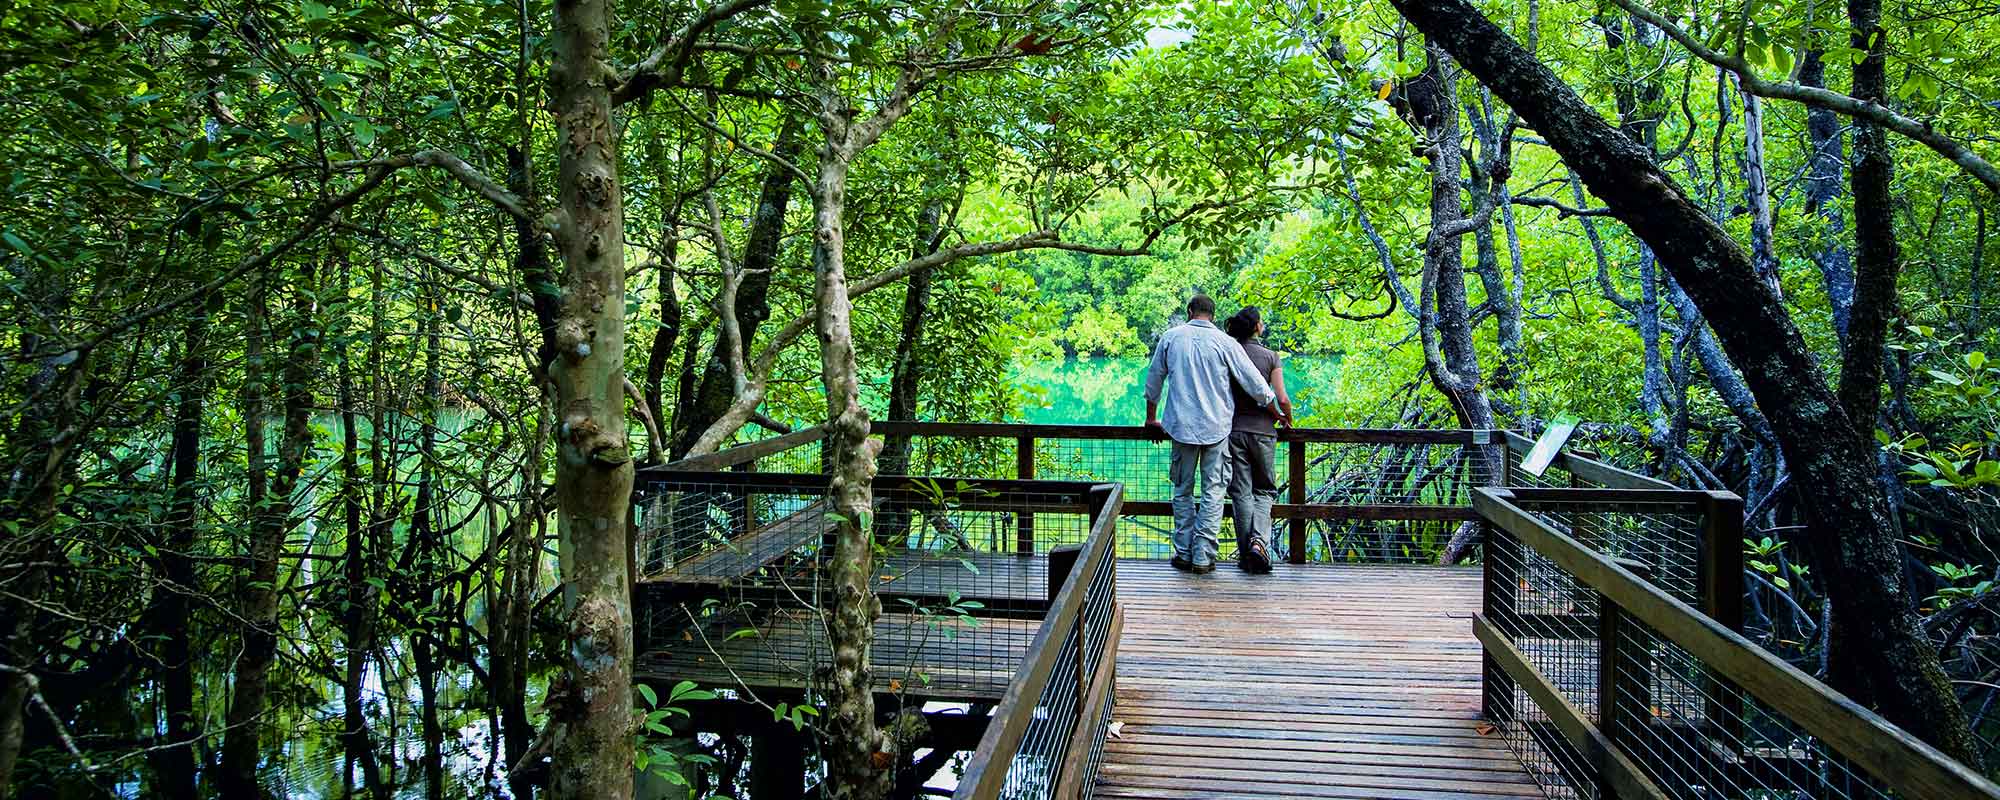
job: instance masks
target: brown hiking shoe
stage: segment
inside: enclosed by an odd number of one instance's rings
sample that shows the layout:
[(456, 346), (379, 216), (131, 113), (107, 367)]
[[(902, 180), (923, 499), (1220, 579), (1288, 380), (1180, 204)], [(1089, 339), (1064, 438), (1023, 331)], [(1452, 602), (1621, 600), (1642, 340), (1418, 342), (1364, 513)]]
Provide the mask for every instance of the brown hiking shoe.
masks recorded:
[(1269, 574), (1272, 570), (1272, 565), (1264, 546), (1258, 543), (1254, 543), (1239, 556), (1239, 567), (1245, 571), (1254, 574)]

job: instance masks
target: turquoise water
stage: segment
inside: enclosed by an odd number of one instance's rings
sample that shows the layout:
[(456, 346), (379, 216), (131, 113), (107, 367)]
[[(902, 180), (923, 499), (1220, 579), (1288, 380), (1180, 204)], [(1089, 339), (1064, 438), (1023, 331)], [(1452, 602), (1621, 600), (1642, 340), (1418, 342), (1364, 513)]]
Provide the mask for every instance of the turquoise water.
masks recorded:
[[(1031, 364), (1017, 370), (1016, 376), (1027, 388), (1028, 396), (1022, 407), (1022, 421), (1039, 424), (1082, 424), (1137, 425), (1144, 423), (1144, 386), (1148, 359), (1133, 357), (1129, 358), (1081, 358)], [(1330, 386), (1339, 371), (1338, 357), (1297, 355), (1284, 358), (1285, 381), (1297, 416), (1302, 418), (1311, 412), (1310, 399), (1316, 390)]]

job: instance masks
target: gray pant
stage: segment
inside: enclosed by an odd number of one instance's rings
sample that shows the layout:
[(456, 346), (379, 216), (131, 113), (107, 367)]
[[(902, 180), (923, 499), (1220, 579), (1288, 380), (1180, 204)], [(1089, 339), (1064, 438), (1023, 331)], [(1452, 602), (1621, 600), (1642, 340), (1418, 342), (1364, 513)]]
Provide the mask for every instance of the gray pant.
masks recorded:
[(1271, 556), (1272, 510), (1278, 493), (1275, 478), (1275, 435), (1238, 431), (1231, 434), (1229, 440), (1231, 466), (1228, 493), (1237, 540), (1239, 560), (1255, 544), (1261, 547), (1267, 558)]
[[(1230, 480), (1229, 441), (1225, 440), (1209, 445), (1186, 444), (1177, 441), (1172, 444), (1170, 473), (1173, 489), (1172, 504), (1174, 516), (1173, 541), (1176, 555), (1196, 565), (1208, 565), (1215, 561), (1225, 493)], [(1200, 496), (1196, 495), (1197, 475), (1200, 481)]]

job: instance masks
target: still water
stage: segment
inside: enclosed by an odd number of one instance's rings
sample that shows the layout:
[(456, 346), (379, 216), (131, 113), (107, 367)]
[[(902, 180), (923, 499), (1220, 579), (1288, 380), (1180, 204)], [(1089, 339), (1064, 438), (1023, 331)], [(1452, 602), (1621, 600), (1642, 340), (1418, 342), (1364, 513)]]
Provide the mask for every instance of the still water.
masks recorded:
[[(1023, 421), (1040, 424), (1076, 424), (1141, 425), (1144, 421), (1145, 402), (1144, 389), (1148, 359), (1137, 357), (1119, 358), (1083, 358), (1033, 363), (1018, 369), (1015, 376), (1028, 391), (1028, 400), (1022, 410)], [(1315, 396), (1331, 388), (1340, 368), (1337, 356), (1294, 355), (1284, 358), (1284, 379), (1297, 416), (1303, 418), (1310, 414)]]

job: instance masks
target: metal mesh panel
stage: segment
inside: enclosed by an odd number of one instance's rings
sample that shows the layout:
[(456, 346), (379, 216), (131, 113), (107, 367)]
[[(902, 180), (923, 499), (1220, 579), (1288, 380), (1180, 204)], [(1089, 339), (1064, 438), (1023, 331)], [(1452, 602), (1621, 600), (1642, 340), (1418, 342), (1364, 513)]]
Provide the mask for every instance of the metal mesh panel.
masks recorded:
[(1619, 678), (1613, 683), (1617, 709), (1607, 733), (1670, 798), (1681, 800), (1756, 798), (1760, 800), (1833, 800), (1893, 797), (1886, 787), (1860, 771), (1790, 719), (1763, 704), (1642, 623), (1627, 616), (1618, 623), (1617, 647), (1611, 651)]
[[(718, 685), (810, 687), (829, 659), (827, 627), (821, 613), (828, 599), (829, 564), (837, 520), (828, 513), (822, 475), (680, 474), (643, 484), (639, 496), (641, 673)], [(884, 690), (936, 696), (996, 698), (1005, 690), (1049, 604), (1048, 550), (1083, 541), (1089, 529), (1086, 487), (1028, 491), (949, 479), (878, 482), (870, 531), (878, 546), (873, 583), (883, 605), (875, 630), (873, 678)]]
[[(1530, 664), (1588, 714), (1595, 715), (1598, 595), (1501, 528), (1487, 530), (1485, 618), (1523, 652)], [(1555, 727), (1546, 712), (1489, 657), (1483, 669), (1486, 715), (1549, 798), (1597, 798), (1595, 771)]]
[(1514, 504), (1588, 547), (1620, 561), (1675, 598), (1698, 607), (1701, 603), (1701, 556), (1705, 546), (1703, 510), (1695, 503), (1686, 501), (1608, 502), (1601, 500), (1567, 500), (1519, 497)]
[(770, 473), (811, 474), (823, 472), (823, 442), (812, 442), (800, 446), (791, 448), (761, 458), (750, 464), (750, 471)]
[[(1502, 446), (1430, 441), (1401, 432), (1374, 433), (1370, 441), (1322, 441), (1327, 438), (1368, 438), (1372, 432), (1302, 430), (1287, 434), (1307, 441), (1278, 441), (1273, 464), (1280, 505), (1302, 497), (1308, 505), (1404, 507), (1413, 510), (1407, 519), (1377, 513), (1354, 519), (1308, 519), (1305, 561), (1327, 563), (1434, 563), (1462, 522), (1423, 512), (1439, 509), (1468, 507), (1472, 488), (1492, 483), (1507, 458)], [(1172, 555), (1170, 442), (1133, 437), (1130, 429), (1107, 429), (1102, 437), (1058, 436), (1043, 438), (995, 425), (993, 434), (921, 433), (923, 423), (896, 423), (919, 428), (910, 435), (909, 473), (1123, 483), (1128, 505), (1119, 543), (1121, 557), (1163, 559)], [(1289, 520), (1281, 518), (1274, 524), (1273, 557), (1290, 559)], [(1235, 525), (1226, 515), (1219, 535), (1221, 560), (1236, 560)], [(1306, 477), (1299, 492), (1292, 485), (1294, 449), (1299, 449)], [(1431, 438), (1456, 438), (1452, 432), (1432, 432)]]
[[(1869, 800), (1894, 796), (1881, 781), (1856, 767), (1793, 719), (1765, 703), (1601, 594), (1597, 589), (1497, 526), (1487, 533), (1485, 617), (1568, 704), (1578, 709), (1643, 776), (1673, 800)], [(1537, 496), (1514, 503), (1540, 521), (1692, 606), (1701, 594), (1695, 548), (1704, 530), (1700, 507), (1692, 502), (1617, 503), (1602, 499), (1563, 501)], [(1560, 733), (1546, 712), (1489, 656), (1484, 670), (1486, 714), (1550, 798), (1606, 797), (1608, 778)]]
[(1471, 488), (1488, 484), (1503, 462), (1504, 454), (1500, 447), (1457, 444), (1381, 442), (1356, 443), (1338, 442), (1306, 442), (1308, 502), (1339, 505), (1469, 506)]
[[(1351, 519), (1347, 520), (1307, 520), (1307, 553), (1305, 561), (1312, 563), (1370, 564), (1435, 564), (1444, 548), (1463, 522), (1456, 520)], [(1274, 542), (1275, 558), (1285, 560), (1291, 558), (1291, 545), (1286, 522), (1282, 520)]]
[[(1101, 761), (1105, 728), (1109, 725), (1112, 703), (1108, 701), (1085, 717), (1085, 693), (1095, 680), (1105, 649), (1114, 645), (1108, 640), (1115, 607), (1115, 557), (1108, 553), (1087, 575), (1076, 576), (1082, 596), (1081, 606), (1055, 657), (1053, 673), (1036, 701), (1025, 733), (1012, 760), (1008, 762), (1001, 796), (1008, 798), (1041, 798), (1054, 796), (1055, 783), (1075, 736), (1088, 737), (1091, 744), (1081, 776), (1086, 797), (1092, 790), (1097, 766)], [(1053, 618), (1046, 624), (1065, 624)]]
[(1078, 694), (1079, 684), (1065, 673), (1064, 665), (1074, 665), (1080, 648), (1081, 629), (1072, 627), (1058, 650), (1056, 675), (1046, 684), (1033, 709), (1031, 719), (1014, 757), (1008, 764), (1001, 796), (1008, 798), (1031, 798), (1052, 797), (1064, 754), (1077, 721), (1077, 712), (1082, 699)]

